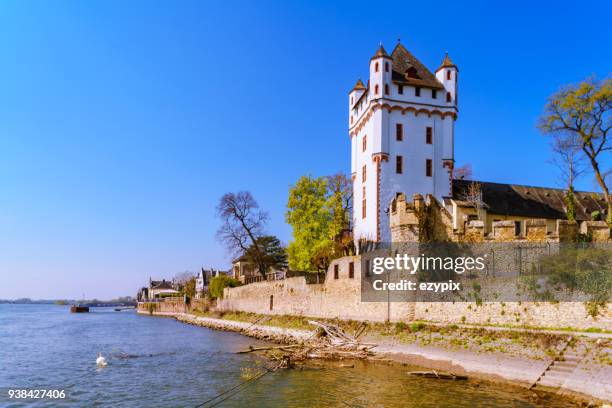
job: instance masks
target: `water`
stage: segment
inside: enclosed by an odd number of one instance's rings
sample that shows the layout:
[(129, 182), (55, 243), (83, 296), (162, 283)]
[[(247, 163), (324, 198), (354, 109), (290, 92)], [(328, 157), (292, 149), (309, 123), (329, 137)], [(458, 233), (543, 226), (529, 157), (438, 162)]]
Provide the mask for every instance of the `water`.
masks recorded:
[[(0, 406), (22, 406), (51, 407), (59, 406), (92, 407), (193, 407), (242, 381), (245, 367), (256, 369), (267, 362), (252, 354), (235, 354), (249, 345), (266, 344), (234, 333), (221, 332), (179, 323), (173, 319), (137, 315), (133, 312), (115, 312), (111, 309), (94, 309), (88, 314), (70, 314), (68, 307), (51, 305), (0, 305)], [(536, 401), (530, 394), (497, 386), (475, 386), (468, 382), (434, 380), (407, 376), (410, 368), (358, 362), (354, 368), (338, 368), (339, 362), (300, 370), (280, 370), (266, 375), (220, 405), (224, 407), (456, 407), (530, 407), (573, 406), (568, 402), (558, 400)], [(67, 398), (63, 400), (30, 400), (21, 403), (7, 398), (7, 388), (49, 388), (66, 390)], [(108, 366), (101, 369), (94, 366), (98, 351), (108, 357)]]

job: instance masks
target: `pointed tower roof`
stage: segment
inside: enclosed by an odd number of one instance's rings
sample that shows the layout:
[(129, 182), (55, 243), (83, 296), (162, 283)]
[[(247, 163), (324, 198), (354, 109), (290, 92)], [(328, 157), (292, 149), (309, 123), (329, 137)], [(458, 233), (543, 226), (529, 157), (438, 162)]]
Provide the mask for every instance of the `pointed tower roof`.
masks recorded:
[(361, 79), (358, 79), (358, 80), (353, 89), (351, 90), (365, 90), (366, 88)]
[(379, 47), (374, 55), (371, 59), (379, 58), (380, 57), (387, 58), (391, 58), (386, 51), (383, 46), (381, 42), (379, 46)]
[(444, 89), (443, 85), (439, 82), (432, 72), (426, 67), (400, 43), (398, 42), (391, 55), (393, 62), (393, 67), (392, 78), (393, 82), (403, 85), (421, 86), (436, 89)]
[(458, 70), (457, 66), (453, 63), (448, 54), (446, 51), (445, 56), (440, 66), (436, 71), (436, 72), (444, 68), (454, 68)]

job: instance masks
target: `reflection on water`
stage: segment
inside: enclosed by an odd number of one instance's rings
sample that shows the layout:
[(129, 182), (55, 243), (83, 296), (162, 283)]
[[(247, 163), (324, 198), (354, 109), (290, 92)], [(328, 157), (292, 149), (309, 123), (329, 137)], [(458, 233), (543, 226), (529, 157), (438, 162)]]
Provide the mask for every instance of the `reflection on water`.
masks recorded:
[[(268, 363), (251, 354), (235, 354), (239, 350), (262, 343), (234, 333), (219, 332), (183, 324), (171, 319), (135, 315), (133, 311), (125, 312), (97, 309), (88, 314), (70, 314), (68, 308), (54, 305), (0, 305), (0, 390), (0, 406), (6, 405), (6, 388), (50, 388), (66, 390), (68, 398), (61, 403), (68, 406), (186, 407), (194, 406), (243, 381), (245, 371), (255, 372)], [(265, 375), (220, 405), (224, 407), (460, 407), (554, 407), (573, 406), (568, 402), (557, 400), (534, 400), (530, 393), (485, 385), (476, 386), (471, 382), (438, 380), (407, 376), (412, 368), (357, 362), (354, 368), (339, 368), (338, 362), (294, 370), (281, 370)], [(99, 351), (107, 357), (108, 367), (96, 369), (95, 360)], [(35, 406), (58, 406), (57, 401), (30, 401)]]

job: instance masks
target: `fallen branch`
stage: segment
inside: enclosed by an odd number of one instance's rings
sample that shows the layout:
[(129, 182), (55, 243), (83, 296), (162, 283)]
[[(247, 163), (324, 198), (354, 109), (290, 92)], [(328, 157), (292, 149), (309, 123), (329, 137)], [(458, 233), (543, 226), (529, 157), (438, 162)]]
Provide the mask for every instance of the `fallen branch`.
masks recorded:
[(236, 354), (241, 354), (253, 352), (257, 351), (274, 350), (281, 350), (291, 348), (302, 347), (302, 345), (300, 344), (297, 344), (293, 345), (276, 346), (270, 347), (260, 347), (256, 348), (252, 346), (249, 346), (249, 349), (236, 352), (238, 353)]

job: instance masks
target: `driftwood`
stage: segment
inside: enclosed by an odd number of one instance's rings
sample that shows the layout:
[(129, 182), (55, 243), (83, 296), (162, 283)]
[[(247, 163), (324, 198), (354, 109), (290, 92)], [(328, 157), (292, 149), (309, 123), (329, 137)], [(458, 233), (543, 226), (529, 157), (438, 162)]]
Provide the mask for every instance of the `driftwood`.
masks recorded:
[(407, 373), (415, 376), (420, 376), (428, 378), (444, 379), (457, 380), (468, 380), (467, 376), (460, 375), (456, 375), (449, 373), (444, 373), (433, 370), (431, 371), (414, 371)]
[(309, 321), (309, 323), (316, 327), (320, 335), (317, 337), (303, 344), (298, 344), (269, 347), (259, 347), (257, 348), (250, 346), (248, 350), (241, 351), (237, 353), (248, 353), (258, 351), (266, 351), (269, 358), (282, 362), (284, 367), (291, 367), (294, 363), (298, 363), (305, 360), (314, 359), (340, 360), (349, 359), (363, 359), (374, 355), (370, 350), (377, 344), (365, 343), (361, 343), (356, 339), (365, 332), (366, 325), (362, 324), (357, 329), (354, 336), (349, 335), (341, 328), (334, 324)]
[(299, 344), (294, 344), (296, 345), (275, 346), (271, 347), (260, 347), (256, 348), (252, 346), (249, 346), (249, 349), (236, 352), (238, 353), (236, 354), (241, 354), (253, 352), (258, 351), (277, 350), (281, 350), (291, 348), (301, 347), (303, 345)]

